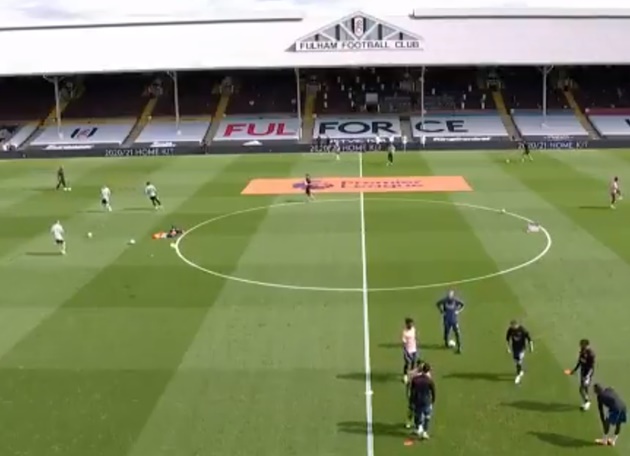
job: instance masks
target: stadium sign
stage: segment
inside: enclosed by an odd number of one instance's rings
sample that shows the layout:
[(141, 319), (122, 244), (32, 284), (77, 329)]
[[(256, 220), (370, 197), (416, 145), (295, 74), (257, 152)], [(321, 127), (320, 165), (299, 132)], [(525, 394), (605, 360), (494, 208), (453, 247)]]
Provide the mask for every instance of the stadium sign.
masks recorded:
[(372, 117), (368, 118), (356, 117), (341, 118), (329, 117), (323, 117), (317, 119), (314, 130), (314, 138), (321, 137), (340, 140), (355, 139), (373, 139), (377, 136), (387, 138), (401, 136), (401, 130), (400, 119), (397, 117)]
[(459, 116), (453, 115), (438, 115), (433, 114), (423, 117), (411, 117), (412, 134), (414, 138), (418, 138), (425, 137), (429, 138), (448, 137), (507, 137), (508, 133), (501, 119), (498, 115), (463, 115)]
[(213, 141), (261, 141), (298, 140), (299, 136), (300, 122), (297, 118), (242, 118), (228, 117), (221, 121), (218, 131), (214, 137)]
[(296, 41), (292, 49), (296, 52), (329, 52), (352, 51), (418, 51), (422, 50), (422, 38), (412, 33), (363, 13), (357, 12), (307, 35)]

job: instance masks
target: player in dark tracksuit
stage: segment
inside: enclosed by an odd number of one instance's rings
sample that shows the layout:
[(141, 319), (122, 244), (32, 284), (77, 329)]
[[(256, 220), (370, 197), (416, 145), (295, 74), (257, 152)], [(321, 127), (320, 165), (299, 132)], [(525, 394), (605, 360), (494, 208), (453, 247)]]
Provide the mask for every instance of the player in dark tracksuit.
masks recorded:
[(595, 366), (595, 354), (590, 345), (590, 341), (587, 339), (581, 339), (579, 343), (580, 349), (577, 361), (575, 367), (571, 370), (566, 371), (567, 375), (572, 375), (579, 370), (580, 374), (580, 381), (579, 392), (582, 399), (582, 404), (581, 409), (586, 412), (590, 407), (589, 388), (593, 378)]
[(56, 190), (58, 190), (63, 187), (64, 191), (67, 188), (64, 168), (60, 166), (57, 171), (57, 183)]
[(308, 200), (312, 200), (313, 199), (312, 190), (312, 180), (310, 176), (310, 174), (306, 174), (305, 177), (304, 184), (305, 194)]
[(516, 321), (512, 320), (506, 333), (507, 350), (512, 356), (516, 369), (516, 376), (514, 381), (517, 385), (521, 382), (524, 375), (523, 367), (525, 355), (527, 348), (532, 352), (534, 345), (529, 332), (525, 327)]
[(461, 343), (461, 334), (458, 322), (458, 316), (464, 307), (464, 303), (456, 297), (454, 291), (450, 290), (444, 298), (439, 300), (436, 305), (443, 318), (443, 338), (445, 347), (449, 348), (449, 338), (451, 331), (455, 334), (456, 347), (457, 353), (461, 353), (462, 348)]
[[(600, 419), (602, 423), (604, 435), (602, 439), (597, 439), (597, 443), (612, 446), (616, 444), (622, 426), (627, 420), (627, 413), (626, 404), (612, 388), (606, 388), (599, 384), (595, 384), (594, 389), (597, 399), (598, 408)], [(614, 427), (614, 435), (609, 437), (611, 427)]]
[(426, 363), (421, 365), (420, 372), (411, 379), (410, 396), (410, 406), (413, 410), (414, 418), (414, 422), (418, 436), (423, 439), (429, 439), (428, 431), (436, 398), (436, 393), (435, 384), (431, 377), (431, 366)]
[(530, 148), (526, 140), (522, 140), (520, 143), (520, 147), (522, 151), (522, 159), (523, 163), (526, 160), (533, 161), (533, 156), (532, 158)]

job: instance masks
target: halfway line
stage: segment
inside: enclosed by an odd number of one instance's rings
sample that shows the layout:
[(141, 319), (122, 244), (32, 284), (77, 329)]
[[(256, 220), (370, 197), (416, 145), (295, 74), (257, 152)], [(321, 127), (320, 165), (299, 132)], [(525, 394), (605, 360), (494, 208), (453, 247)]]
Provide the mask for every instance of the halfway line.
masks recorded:
[[(364, 197), (364, 193), (360, 192), (359, 198), (360, 208), (361, 242), (362, 272), (363, 319), (364, 339), (364, 348), (365, 390), (366, 422), (367, 456), (374, 456), (373, 414), (372, 395), (373, 396), (371, 374), (370, 337), (369, 320), (368, 297), (367, 263), (366, 246), (365, 212)], [(359, 152), (359, 177), (363, 177), (363, 153)]]

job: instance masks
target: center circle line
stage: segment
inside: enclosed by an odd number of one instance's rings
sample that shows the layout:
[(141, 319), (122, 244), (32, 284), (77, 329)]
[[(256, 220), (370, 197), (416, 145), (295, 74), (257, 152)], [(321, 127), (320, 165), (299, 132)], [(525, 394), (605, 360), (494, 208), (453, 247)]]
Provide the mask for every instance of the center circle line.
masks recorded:
[[(181, 251), (181, 242), (191, 233), (204, 226), (235, 216), (258, 211), (275, 208), (316, 204), (358, 202), (359, 198), (345, 198), (343, 199), (330, 199), (298, 202), (298, 201), (276, 203), (239, 210), (217, 216), (198, 223), (183, 233), (175, 242), (174, 249), (177, 256), (187, 265), (204, 273), (226, 280), (270, 288), (300, 291), (337, 292), (350, 293), (406, 291), (446, 287), (450, 286), (482, 281), (512, 273), (530, 266), (539, 261), (548, 253), (554, 243), (548, 230), (539, 224), (541, 232), (546, 238), (545, 247), (535, 257), (514, 266), (483, 275), (448, 281), (426, 284), (392, 287), (369, 288), (366, 290), (362, 287), (333, 287), (294, 285), (254, 280), (222, 273), (203, 267), (187, 258)], [(529, 223), (536, 223), (529, 218), (519, 214), (476, 204), (450, 201), (415, 198), (391, 198), (367, 197), (364, 201), (403, 201), (412, 203), (448, 205), (498, 213)]]

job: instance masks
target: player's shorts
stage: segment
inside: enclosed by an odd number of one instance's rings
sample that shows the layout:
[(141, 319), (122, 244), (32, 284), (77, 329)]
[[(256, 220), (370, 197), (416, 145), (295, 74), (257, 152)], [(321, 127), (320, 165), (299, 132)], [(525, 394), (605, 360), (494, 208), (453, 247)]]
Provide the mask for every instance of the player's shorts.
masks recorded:
[(393, 161), (394, 157), (393, 153), (389, 152), (387, 156), (388, 161)]
[(416, 416), (416, 417), (421, 418), (430, 419), (432, 415), (432, 411), (433, 407), (432, 404), (420, 403), (416, 403), (413, 407), (414, 412)]
[(403, 357), (405, 364), (410, 365), (408, 366), (414, 367), (417, 361), (418, 357), (418, 351), (411, 353), (406, 350), (403, 350)]
[(152, 203), (157, 203), (158, 197), (157, 199), (157, 195), (153, 196), (150, 196), (149, 198)]
[(593, 375), (593, 371), (589, 371), (591, 372), (583, 373), (585, 372), (580, 372), (580, 385), (584, 387), (589, 387), (592, 381)]
[(55, 244), (60, 245), (64, 244), (65, 242), (65, 240), (61, 238), (57, 238), (54, 240)]
[(609, 410), (607, 418), (607, 421), (611, 426), (615, 426), (623, 424), (627, 422), (626, 410)]
[(101, 204), (104, 205), (104, 206), (109, 204), (109, 200), (106, 198), (102, 198), (101, 200)]
[(512, 346), (512, 352), (513, 360), (520, 363), (524, 360), (526, 352), (524, 348), (520, 348), (516, 349)]
[(307, 185), (305, 188), (305, 192), (307, 196), (310, 196), (312, 192), (312, 189), (311, 185)]
[(445, 330), (450, 331), (459, 331), (459, 326), (457, 321), (455, 321), (443, 320), (443, 325)]

